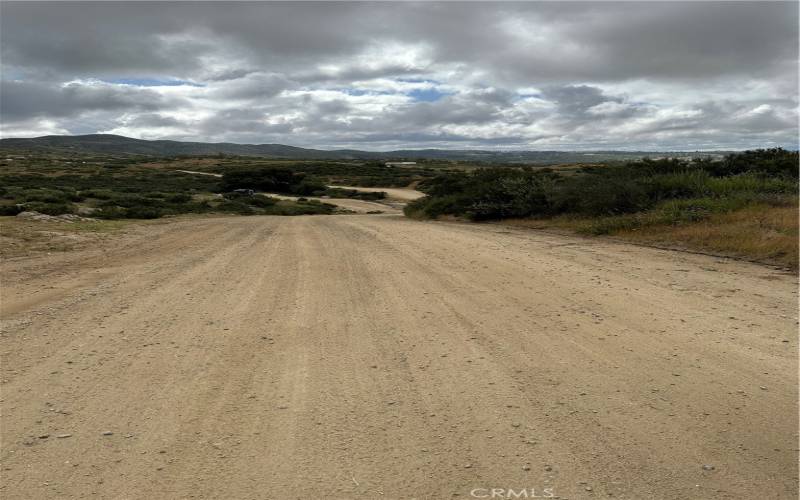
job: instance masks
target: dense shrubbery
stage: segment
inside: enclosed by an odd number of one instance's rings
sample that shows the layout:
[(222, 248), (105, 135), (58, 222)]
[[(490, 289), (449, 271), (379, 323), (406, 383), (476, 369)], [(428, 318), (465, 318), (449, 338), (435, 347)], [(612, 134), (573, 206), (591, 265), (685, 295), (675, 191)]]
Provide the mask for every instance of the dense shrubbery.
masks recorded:
[(663, 205), (665, 216), (677, 221), (753, 202), (777, 202), (797, 193), (798, 153), (777, 149), (752, 151), (731, 155), (720, 161), (646, 160), (612, 166), (588, 168), (575, 175), (563, 176), (549, 170), (502, 168), (482, 169), (469, 174), (447, 174), (423, 182), (419, 187), (429, 195), (408, 205), (405, 212), (411, 216), (434, 218), (443, 215), (455, 215), (477, 220), (568, 214), (596, 217), (604, 217), (637, 213)]
[(368, 187), (405, 187), (416, 181), (432, 177), (437, 174), (440, 170), (422, 166), (388, 166), (380, 161), (354, 162), (340, 162), (320, 161), (318, 162), (296, 162), (287, 167), (297, 172), (302, 172), (311, 177), (323, 180), (328, 184)]
[(383, 199), (387, 196), (385, 192), (363, 192), (352, 189), (338, 188), (327, 188), (323, 194), (333, 198), (350, 198), (370, 201), (374, 201)]
[[(51, 215), (78, 213), (106, 219), (150, 219), (179, 214), (219, 212), (251, 215), (256, 214), (286, 215), (320, 213), (332, 213), (334, 206), (312, 202), (302, 203), (280, 201), (264, 196), (247, 196), (220, 198), (212, 194), (223, 189), (218, 178), (141, 168), (134, 164), (118, 164), (111, 170), (105, 166), (73, 167), (71, 172), (64, 174), (43, 159), (39, 165), (32, 159), (25, 172), (0, 174), (0, 215), (15, 215), (23, 211), (35, 211)], [(303, 175), (286, 174), (281, 171), (279, 181), (288, 180), (294, 192), (303, 193), (313, 190), (325, 190), (324, 186), (308, 183)]]
[(137, 194), (115, 194), (108, 198), (98, 199), (94, 206), (95, 210), (90, 214), (94, 217), (112, 219), (123, 218), (146, 219), (152, 219), (161, 217), (165, 215), (174, 215), (186, 213), (202, 213), (211, 211), (211, 205), (206, 202), (193, 202), (191, 196), (183, 193), (170, 193), (153, 192)]
[[(258, 168), (240, 168), (224, 172), (220, 186), (220, 191), (229, 192), (239, 189), (250, 189), (257, 191), (302, 196), (328, 196), (338, 198), (350, 198), (375, 201), (386, 197), (384, 192), (360, 192), (356, 190), (343, 188), (329, 188), (319, 179), (310, 177), (302, 172), (296, 172), (287, 168), (265, 167)], [(302, 168), (309, 168), (307, 165)]]
[(236, 170), (226, 171), (223, 175), (219, 188), (223, 191), (232, 191), (236, 189), (250, 189), (258, 191), (299, 195), (310, 195), (324, 192), (326, 187), (323, 183), (307, 178), (304, 173), (296, 173), (291, 170), (283, 168), (241, 168)]
[[(96, 168), (85, 172), (50, 175), (39, 173), (7, 174), (0, 175), (0, 184), (10, 192), (17, 190), (55, 190), (67, 192), (81, 191), (86, 192), (127, 192), (131, 193), (150, 192), (202, 192), (217, 191), (219, 182), (217, 178), (206, 176), (194, 176), (167, 171), (155, 170), (107, 171), (106, 169)], [(43, 165), (42, 170), (47, 170)]]

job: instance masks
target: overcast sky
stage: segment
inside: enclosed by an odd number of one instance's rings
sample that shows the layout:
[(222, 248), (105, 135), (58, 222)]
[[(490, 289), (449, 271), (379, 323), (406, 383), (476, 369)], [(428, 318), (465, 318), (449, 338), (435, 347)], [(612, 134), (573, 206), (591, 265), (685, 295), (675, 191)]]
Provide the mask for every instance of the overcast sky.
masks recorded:
[(798, 2), (670, 3), (154, 3), (41, 3), (3, 2), (0, 6), (2, 73), (0, 92), (0, 128), (3, 137), (29, 137), (53, 134), (113, 133), (138, 138), (285, 144), (324, 148), (350, 147), (374, 150), (416, 147), (507, 149), (733, 149), (777, 145), (798, 148)]

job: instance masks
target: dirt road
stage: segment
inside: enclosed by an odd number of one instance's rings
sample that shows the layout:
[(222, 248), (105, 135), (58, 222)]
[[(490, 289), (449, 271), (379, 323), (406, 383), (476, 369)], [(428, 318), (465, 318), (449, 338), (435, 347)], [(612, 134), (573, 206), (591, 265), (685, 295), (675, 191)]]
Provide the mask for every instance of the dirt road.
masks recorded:
[(490, 498), (491, 488), (515, 491), (572, 498), (683, 499), (794, 499), (797, 486), (797, 353), (795, 280), (781, 272), (741, 262), (498, 227), (418, 222), (391, 215), (195, 219), (143, 226), (114, 241), (83, 251), (7, 261), (3, 264), (2, 409), (2, 498), (285, 499), (407, 499)]

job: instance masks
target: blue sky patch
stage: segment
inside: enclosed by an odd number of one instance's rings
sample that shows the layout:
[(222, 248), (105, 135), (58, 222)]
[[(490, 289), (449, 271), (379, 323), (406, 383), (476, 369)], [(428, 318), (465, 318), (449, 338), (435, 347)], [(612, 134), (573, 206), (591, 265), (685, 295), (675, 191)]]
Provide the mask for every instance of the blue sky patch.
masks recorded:
[(345, 88), (343, 89), (337, 89), (351, 96), (378, 95), (388, 95), (392, 92), (383, 91), (379, 91), (368, 89)]
[(426, 102), (432, 102), (437, 101), (443, 97), (451, 94), (450, 93), (442, 92), (433, 87), (429, 89), (416, 89), (411, 91), (407, 95), (411, 97), (417, 101)]

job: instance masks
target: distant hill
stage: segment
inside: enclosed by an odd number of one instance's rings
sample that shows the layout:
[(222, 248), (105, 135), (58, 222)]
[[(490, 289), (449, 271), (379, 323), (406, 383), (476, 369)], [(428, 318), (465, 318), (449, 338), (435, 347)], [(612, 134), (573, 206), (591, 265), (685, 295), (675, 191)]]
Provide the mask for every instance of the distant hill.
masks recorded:
[(246, 144), (185, 142), (166, 140), (143, 140), (108, 134), (94, 134), (75, 136), (46, 136), (35, 138), (16, 138), (0, 139), (0, 150), (23, 150), (33, 152), (70, 153), (86, 153), (120, 155), (171, 156), (185, 155), (204, 156), (219, 154), (284, 158), (321, 158), (340, 157), (329, 152), (275, 144), (247, 145)]
[(252, 156), (287, 159), (432, 159), (486, 162), (555, 164), (595, 162), (665, 156), (707, 156), (711, 153), (675, 153), (603, 151), (589, 152), (543, 151), (515, 151), (507, 152), (483, 150), (455, 150), (433, 149), (375, 152), (356, 150), (317, 150), (277, 144), (249, 144), (186, 142), (166, 140), (143, 140), (108, 134), (93, 134), (73, 136), (46, 136), (35, 138), (14, 138), (0, 139), (0, 151), (63, 154), (95, 154), (170, 157), (182, 155), (199, 156), (210, 156), (219, 154), (243, 156)]

